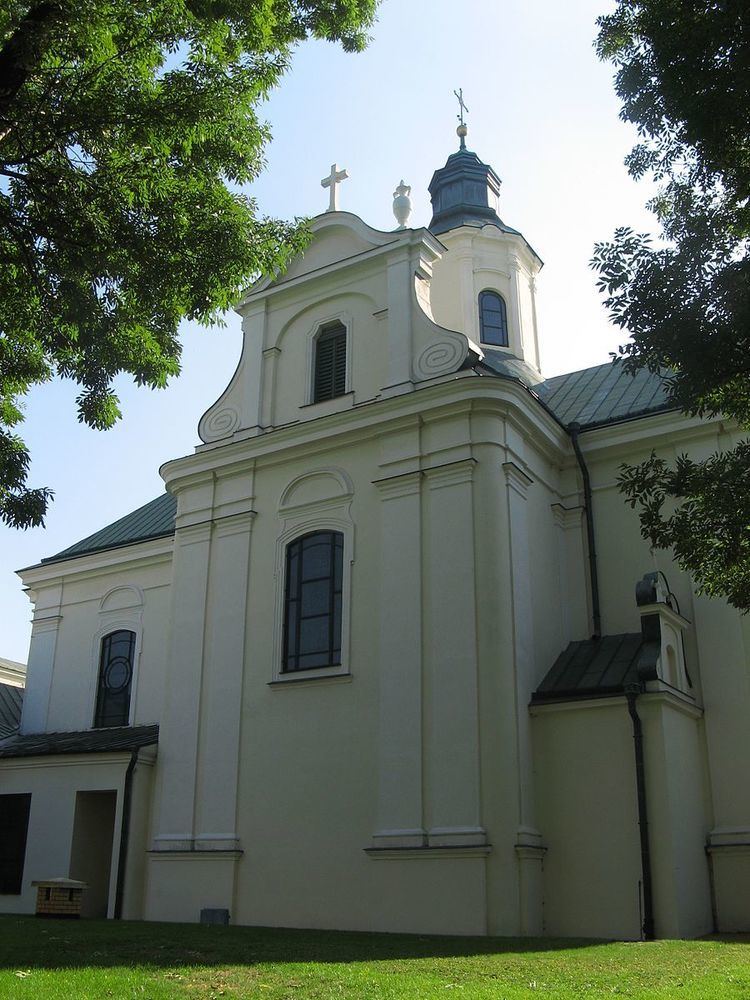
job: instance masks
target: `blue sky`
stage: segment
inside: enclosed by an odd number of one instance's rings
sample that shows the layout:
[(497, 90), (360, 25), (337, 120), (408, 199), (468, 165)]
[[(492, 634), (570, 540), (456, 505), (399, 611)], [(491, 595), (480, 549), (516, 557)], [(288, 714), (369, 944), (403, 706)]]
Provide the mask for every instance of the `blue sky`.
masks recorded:
[[(292, 70), (264, 109), (275, 138), (267, 151), (267, 170), (251, 188), (262, 213), (286, 218), (315, 215), (327, 207), (327, 194), (319, 184), (335, 160), (351, 175), (341, 188), (341, 209), (357, 213), (376, 228), (393, 229), (392, 193), (402, 177), (412, 188), (412, 227), (430, 223), (428, 186), (432, 173), (457, 146), (455, 89), (462, 87), (470, 112), (468, 146), (495, 168), (502, 180), (500, 213), (505, 222), (521, 230), (546, 263), (538, 282), (538, 309), (543, 372), (549, 375), (605, 362), (623, 336), (608, 325), (588, 262), (595, 241), (609, 237), (617, 224), (651, 230), (654, 221), (643, 208), (651, 189), (628, 178), (622, 160), (636, 139), (633, 130), (619, 121), (611, 68), (598, 62), (593, 49), (596, 17), (613, 6), (605, 0), (462, 0), (384, 0), (368, 51), (350, 56), (331, 44), (308, 42), (296, 52)], [(13, 570), (35, 563), (157, 496), (164, 488), (157, 469), (164, 461), (190, 452), (198, 441), (196, 428), (200, 416), (225, 388), (236, 366), (240, 348), (239, 319), (230, 314), (224, 327), (208, 330), (185, 325), (183, 373), (165, 392), (138, 389), (123, 378), (118, 384), (125, 419), (106, 434), (79, 425), (75, 416), (75, 386), (58, 382), (38, 387), (27, 397), (27, 416), (21, 432), (33, 452), (31, 484), (51, 486), (57, 492), (44, 528), (21, 532), (0, 527), (0, 656), (26, 661), (31, 607)]]

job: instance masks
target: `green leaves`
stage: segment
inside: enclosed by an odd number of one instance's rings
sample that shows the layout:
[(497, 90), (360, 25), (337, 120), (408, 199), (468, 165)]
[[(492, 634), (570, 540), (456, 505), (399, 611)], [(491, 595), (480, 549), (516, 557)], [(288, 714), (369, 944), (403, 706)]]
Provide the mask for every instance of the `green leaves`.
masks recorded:
[[(213, 323), (257, 275), (277, 273), (308, 240), (300, 220), (290, 223), (258, 217), (256, 203), (235, 189), (259, 174), (270, 129), (257, 118), (257, 105), (282, 78), (294, 46), (310, 35), (335, 41), (352, 51), (363, 47), (377, 0), (106, 0), (46, 0), (32, 5), (6, 2), (0, 10), (0, 434), (23, 417), (17, 403), (31, 384), (59, 374), (80, 384), (79, 419), (96, 428), (110, 427), (121, 415), (111, 384), (117, 373), (128, 372), (138, 384), (161, 389), (179, 370), (178, 324), (184, 319)], [(16, 438), (5, 437), (6, 459), (0, 463), (0, 519), (19, 526), (41, 523), (50, 490), (27, 490), (28, 456)]]
[(710, 596), (725, 596), (737, 609), (746, 610), (750, 605), (750, 442), (744, 441), (731, 451), (714, 454), (702, 462), (696, 462), (683, 455), (679, 455), (673, 468), (654, 454), (638, 466), (622, 466), (618, 482), (631, 507), (638, 508), (643, 533), (658, 548), (672, 548), (679, 563), (698, 582), (700, 591)]
[[(615, 87), (623, 103), (620, 117), (636, 125), (642, 140), (625, 161), (633, 178), (650, 174), (664, 185), (651, 204), (663, 232), (660, 246), (626, 228), (617, 229), (612, 240), (596, 244), (592, 263), (612, 321), (631, 335), (619, 352), (631, 372), (644, 367), (662, 374), (674, 403), (690, 415), (724, 416), (744, 430), (750, 429), (750, 6), (737, 0), (709, 4), (698, 0), (619, 0), (615, 12), (599, 19), (598, 53), (616, 65)], [(700, 463), (681, 456), (673, 468), (656, 456), (641, 465), (621, 469), (620, 487), (639, 514), (642, 533), (655, 548), (672, 548), (676, 558), (705, 594), (724, 595), (740, 610), (750, 610), (750, 450), (746, 442)]]

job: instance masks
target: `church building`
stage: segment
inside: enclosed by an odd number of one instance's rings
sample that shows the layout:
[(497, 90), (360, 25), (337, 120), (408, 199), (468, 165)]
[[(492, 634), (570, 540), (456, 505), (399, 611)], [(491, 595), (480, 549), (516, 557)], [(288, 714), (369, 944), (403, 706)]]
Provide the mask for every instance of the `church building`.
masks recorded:
[(431, 178), (432, 219), (428, 228), (408, 228), (409, 188), (401, 182), (393, 202), (399, 228), (384, 233), (337, 206), (343, 171), (331, 169), (329, 210), (312, 220), (313, 241), (280, 277), (257, 281), (236, 306), (243, 322), (243, 354), (230, 384), (200, 420), (195, 452), (164, 464), (164, 495), (20, 574), (35, 609), (20, 729), (0, 739), (0, 912), (34, 913), (37, 881), (63, 877), (85, 882), (83, 916), (435, 934), (584, 936), (634, 939), (750, 929), (750, 623), (722, 601), (705, 599), (665, 554), (652, 554), (616, 485), (619, 465), (657, 454), (706, 456), (736, 440), (732, 425), (684, 416), (671, 405), (657, 376), (608, 364), (545, 379), (539, 354), (535, 293), (542, 262), (529, 241), (500, 217), (500, 178), (466, 146), (462, 124), (459, 148)]

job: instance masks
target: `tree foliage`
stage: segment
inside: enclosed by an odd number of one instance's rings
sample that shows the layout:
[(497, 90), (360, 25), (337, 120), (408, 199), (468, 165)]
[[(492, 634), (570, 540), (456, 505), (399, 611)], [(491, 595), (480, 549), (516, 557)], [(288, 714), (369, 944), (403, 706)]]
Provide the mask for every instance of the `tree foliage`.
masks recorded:
[[(611, 241), (596, 245), (593, 261), (612, 321), (632, 336), (621, 349), (621, 361), (630, 372), (643, 368), (662, 375), (674, 404), (690, 415), (725, 417), (728, 430), (750, 428), (750, 5), (744, 0), (619, 0), (614, 12), (599, 19), (598, 53), (616, 67), (615, 86), (622, 103), (621, 118), (636, 125), (641, 139), (625, 161), (633, 178), (652, 175), (661, 187), (650, 205), (661, 227), (659, 241), (620, 227)], [(640, 465), (623, 467), (619, 483), (629, 503), (639, 511), (642, 532), (655, 548), (672, 548), (681, 567), (690, 572), (701, 592), (725, 596), (740, 610), (750, 609), (750, 445), (742, 443), (700, 462), (681, 455), (674, 466), (655, 455)]]
[(95, 428), (109, 428), (121, 415), (111, 382), (118, 373), (130, 373), (138, 384), (161, 388), (179, 369), (178, 323), (185, 318), (207, 324), (234, 301), (251, 276), (276, 272), (306, 241), (301, 226), (256, 216), (256, 204), (238, 189), (261, 171), (268, 132), (256, 109), (287, 68), (294, 45), (311, 36), (340, 42), (347, 51), (362, 49), (378, 0), (24, 0), (0, 0), (0, 520), (22, 527), (41, 523), (52, 491), (26, 487), (30, 455), (14, 429), (22, 421), (22, 397), (31, 385), (61, 375), (79, 384), (78, 418)]

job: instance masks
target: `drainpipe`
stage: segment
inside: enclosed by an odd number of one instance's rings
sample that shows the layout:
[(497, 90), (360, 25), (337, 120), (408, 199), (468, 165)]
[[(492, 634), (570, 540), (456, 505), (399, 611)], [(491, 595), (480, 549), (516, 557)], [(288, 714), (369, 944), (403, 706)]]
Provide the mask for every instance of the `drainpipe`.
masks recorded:
[(599, 639), (601, 635), (601, 619), (597, 559), (594, 528), (591, 484), (588, 469), (579, 445), (580, 423), (574, 422), (569, 425), (568, 429), (573, 447), (581, 472), (583, 482), (590, 577), (592, 605), (592, 612), (594, 631), (593, 638)]
[(138, 758), (139, 750), (135, 749), (131, 754), (131, 758), (126, 771), (124, 781), (121, 828), (120, 844), (119, 848), (114, 915), (114, 919), (121, 919), (122, 911), (126, 863), (129, 835), (133, 776)]
[(648, 831), (648, 822), (642, 721), (638, 713), (636, 701), (643, 688), (636, 684), (628, 686), (626, 693), (628, 709), (632, 721), (634, 745), (636, 777), (638, 820), (639, 828), (643, 894), (643, 923), (642, 928), (643, 938), (648, 941), (655, 938), (651, 859)]

